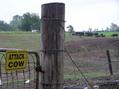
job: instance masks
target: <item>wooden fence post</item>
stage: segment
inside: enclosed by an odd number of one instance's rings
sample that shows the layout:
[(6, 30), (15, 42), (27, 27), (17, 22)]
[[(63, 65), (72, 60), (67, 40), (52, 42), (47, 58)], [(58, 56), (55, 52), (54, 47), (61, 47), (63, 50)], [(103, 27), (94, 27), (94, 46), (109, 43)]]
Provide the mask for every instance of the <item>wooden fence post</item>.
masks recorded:
[(112, 64), (110, 56), (110, 53), (108, 49), (106, 52), (108, 60), (109, 67), (110, 75), (113, 75)]
[(41, 81), (42, 89), (63, 89), (64, 80), (63, 79), (64, 76), (63, 71), (64, 64), (63, 62), (64, 56), (63, 58), (64, 44), (64, 20), (65, 8), (65, 4), (63, 3), (47, 3), (42, 5), (41, 18), (42, 22), (41, 23), (41, 52), (42, 50), (41, 59), (41, 65), (44, 72), (45, 73), (41, 74)]

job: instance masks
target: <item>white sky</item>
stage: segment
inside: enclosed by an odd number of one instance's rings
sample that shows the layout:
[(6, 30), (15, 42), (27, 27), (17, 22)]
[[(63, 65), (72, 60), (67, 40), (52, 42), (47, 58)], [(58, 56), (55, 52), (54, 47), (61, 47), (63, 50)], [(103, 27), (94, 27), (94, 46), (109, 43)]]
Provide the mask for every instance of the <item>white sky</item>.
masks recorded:
[(89, 27), (94, 29), (95, 28), (101, 29), (107, 27), (108, 25), (108, 28), (111, 22), (115, 23), (119, 25), (119, 0), (0, 0), (0, 20), (4, 20), (5, 22), (9, 23), (13, 16), (16, 15), (22, 15), (27, 12), (33, 13), (37, 13), (40, 17), (41, 11), (41, 5), (45, 3), (54, 2), (61, 2), (65, 3), (66, 7), (66, 14), (65, 18), (66, 22), (66, 26), (68, 26), (70, 23), (73, 26), (75, 31), (84, 31), (88, 29)]

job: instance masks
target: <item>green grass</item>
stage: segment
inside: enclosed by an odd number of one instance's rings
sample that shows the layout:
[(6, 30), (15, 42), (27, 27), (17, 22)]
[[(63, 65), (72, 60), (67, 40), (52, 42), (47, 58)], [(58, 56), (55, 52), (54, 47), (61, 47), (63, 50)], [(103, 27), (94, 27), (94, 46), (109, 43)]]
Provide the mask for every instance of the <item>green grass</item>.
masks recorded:
[[(93, 78), (103, 76), (107, 76), (106, 73), (102, 72), (90, 72), (88, 73), (84, 73), (84, 76), (87, 78)], [(77, 74), (75, 75), (76, 74), (72, 75), (66, 74), (64, 75), (64, 79), (68, 80), (67, 79), (75, 80), (83, 78), (81, 74)]]
[(107, 37), (111, 37), (112, 34), (118, 34), (119, 37), (119, 32), (99, 32), (99, 34), (103, 34)]
[(23, 49), (38, 50), (40, 47), (40, 33), (25, 32), (0, 32), (0, 48), (18, 48)]
[[(26, 49), (35, 50), (39, 50), (40, 46), (40, 33), (25, 32), (18, 31), (16, 32), (0, 32), (0, 48), (15, 48)], [(86, 37), (79, 38), (81, 37), (77, 36), (73, 36), (69, 33), (65, 33), (65, 42), (70, 41), (75, 41), (83, 39), (87, 39)], [(113, 33), (115, 33), (119, 34), (119, 32), (100, 32), (100, 34), (102, 33), (109, 37), (111, 37), (109, 36)], [(90, 38), (88, 37), (89, 40)]]
[[(18, 48), (22, 49), (26, 49), (35, 50), (36, 51), (40, 49), (40, 33), (24, 32), (0, 32), (0, 48), (15, 48), (19, 49)], [(87, 39), (86, 37), (82, 38), (81, 38), (78, 36), (72, 36), (71, 34), (67, 33), (65, 33), (65, 42), (70, 41), (75, 41), (83, 39)], [(86, 75), (88, 77), (96, 77), (105, 75), (104, 73), (100, 72), (96, 72), (92, 71), (94, 72), (84, 73), (84, 75)], [(67, 73), (64, 74), (65, 79), (79, 79), (83, 77), (79, 74), (78, 73), (75, 77), (74, 73), (73, 75), (71, 75)], [(109, 36), (113, 33), (111, 32), (101, 32), (104, 34), (109, 37), (111, 37)], [(86, 64), (81, 63), (83, 64), (81, 65), (85, 67)], [(71, 66), (64, 65), (67, 66), (69, 68), (72, 66), (70, 65)], [(95, 67), (98, 65), (93, 65), (93, 67)], [(90, 39), (89, 36), (88, 39)], [(117, 32), (118, 33), (119, 35), (119, 32)], [(90, 66), (89, 63), (88, 65)]]
[[(19, 32), (0, 32), (0, 48), (15, 48), (26, 49), (35, 50), (39, 50), (40, 48), (40, 33), (25, 32), (17, 31)], [(72, 34), (66, 33), (65, 34), (65, 41), (70, 41), (75, 40), (73, 41), (79, 40), (79, 37), (75, 36), (70, 35)]]

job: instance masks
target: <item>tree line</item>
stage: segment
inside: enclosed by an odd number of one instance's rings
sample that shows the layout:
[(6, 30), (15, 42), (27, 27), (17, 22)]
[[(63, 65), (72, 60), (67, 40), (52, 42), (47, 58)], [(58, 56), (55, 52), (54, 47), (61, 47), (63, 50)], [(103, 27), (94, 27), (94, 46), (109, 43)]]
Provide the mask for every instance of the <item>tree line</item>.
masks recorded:
[(41, 20), (39, 16), (35, 13), (26, 13), (22, 15), (23, 16), (17, 15), (13, 16), (13, 17), (9, 24), (4, 22), (5, 21), (0, 21), (0, 31), (29, 31), (36, 30), (40, 30), (40, 24)]
[[(119, 26), (116, 24), (114, 23), (110, 23), (112, 24), (108, 27), (105, 28), (107, 29), (100, 29), (102, 30), (96, 29), (93, 30), (92, 28), (88, 28), (88, 32), (93, 32), (91, 31), (97, 32), (101, 32), (99, 31), (104, 32), (104, 31), (107, 32), (119, 32)], [(67, 26), (68, 32), (73, 33), (75, 32), (75, 30), (73, 26), (71, 25), (69, 25)]]
[(116, 32), (117, 31), (118, 33), (119, 29), (119, 26), (117, 24), (113, 23), (111, 23), (110, 27), (107, 27), (104, 31)]
[[(4, 22), (5, 21), (0, 21), (0, 31), (30, 31), (35, 30), (39, 31), (40, 29), (40, 24), (41, 20), (39, 16), (35, 13), (31, 13), (27, 12), (28, 13), (24, 13), (22, 16), (18, 15), (13, 16), (13, 17), (9, 24)], [(111, 23), (110, 27), (108, 27), (105, 29), (100, 30), (98, 29), (94, 29), (94, 31), (109, 31), (114, 32), (119, 31), (119, 26), (117, 24), (113, 23)], [(68, 31), (72, 33), (75, 32), (73, 27), (74, 26), (70, 25), (68, 26), (67, 27)], [(92, 31), (92, 28), (87, 29), (90, 31)]]

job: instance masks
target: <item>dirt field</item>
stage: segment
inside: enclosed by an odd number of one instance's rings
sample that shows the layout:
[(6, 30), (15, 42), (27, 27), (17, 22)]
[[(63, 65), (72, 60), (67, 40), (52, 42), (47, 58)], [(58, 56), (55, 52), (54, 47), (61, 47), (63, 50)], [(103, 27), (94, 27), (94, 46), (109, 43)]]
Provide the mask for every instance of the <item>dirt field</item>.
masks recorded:
[[(119, 38), (111, 38), (107, 37), (103, 38), (85, 37), (79, 38), (81, 37), (73, 37), (67, 36), (65, 42), (65, 47), (68, 51), (76, 64), (81, 70), (87, 79), (92, 82), (97, 82), (95, 81), (99, 80), (103, 81), (107, 79), (108, 81), (110, 78), (111, 82), (113, 80), (119, 79), (118, 75), (119, 73), (119, 52)], [(40, 38), (39, 34), (1, 34), (0, 37), (0, 47), (3, 48), (18, 48), (35, 50), (39, 50), (40, 46)], [(64, 56), (65, 54), (64, 66), (64, 70), (65, 86), (72, 86), (85, 85), (85, 81), (80, 72), (79, 72), (71, 61), (69, 57), (65, 51)], [(116, 75), (116, 77), (112, 77), (108, 76), (110, 75), (107, 58), (106, 51), (107, 49), (108, 51), (109, 49), (112, 62), (112, 64), (114, 75)], [(31, 40), (28, 39), (30, 38)], [(0, 87), (1, 89), (1, 85)]]
[[(82, 71), (86, 78), (88, 78), (91, 82), (96, 81), (99, 79), (101, 79), (101, 81), (105, 81), (105, 79), (112, 80), (119, 79), (117, 76), (118, 76), (119, 72), (118, 70), (119, 66), (119, 38), (85, 38), (78, 41), (74, 41), (66, 42), (65, 46), (70, 53), (70, 54), (72, 57), (72, 58)], [(65, 61), (64, 65), (65, 69), (65, 77), (66, 85), (71, 86), (75, 86), (80, 85), (85, 83), (85, 81), (83, 77), (81, 75), (77, 70), (67, 55), (65, 53)], [(109, 50), (112, 62), (112, 66), (114, 74), (114, 76), (116, 75), (116, 77), (110, 77), (110, 74), (108, 64), (106, 50)]]

